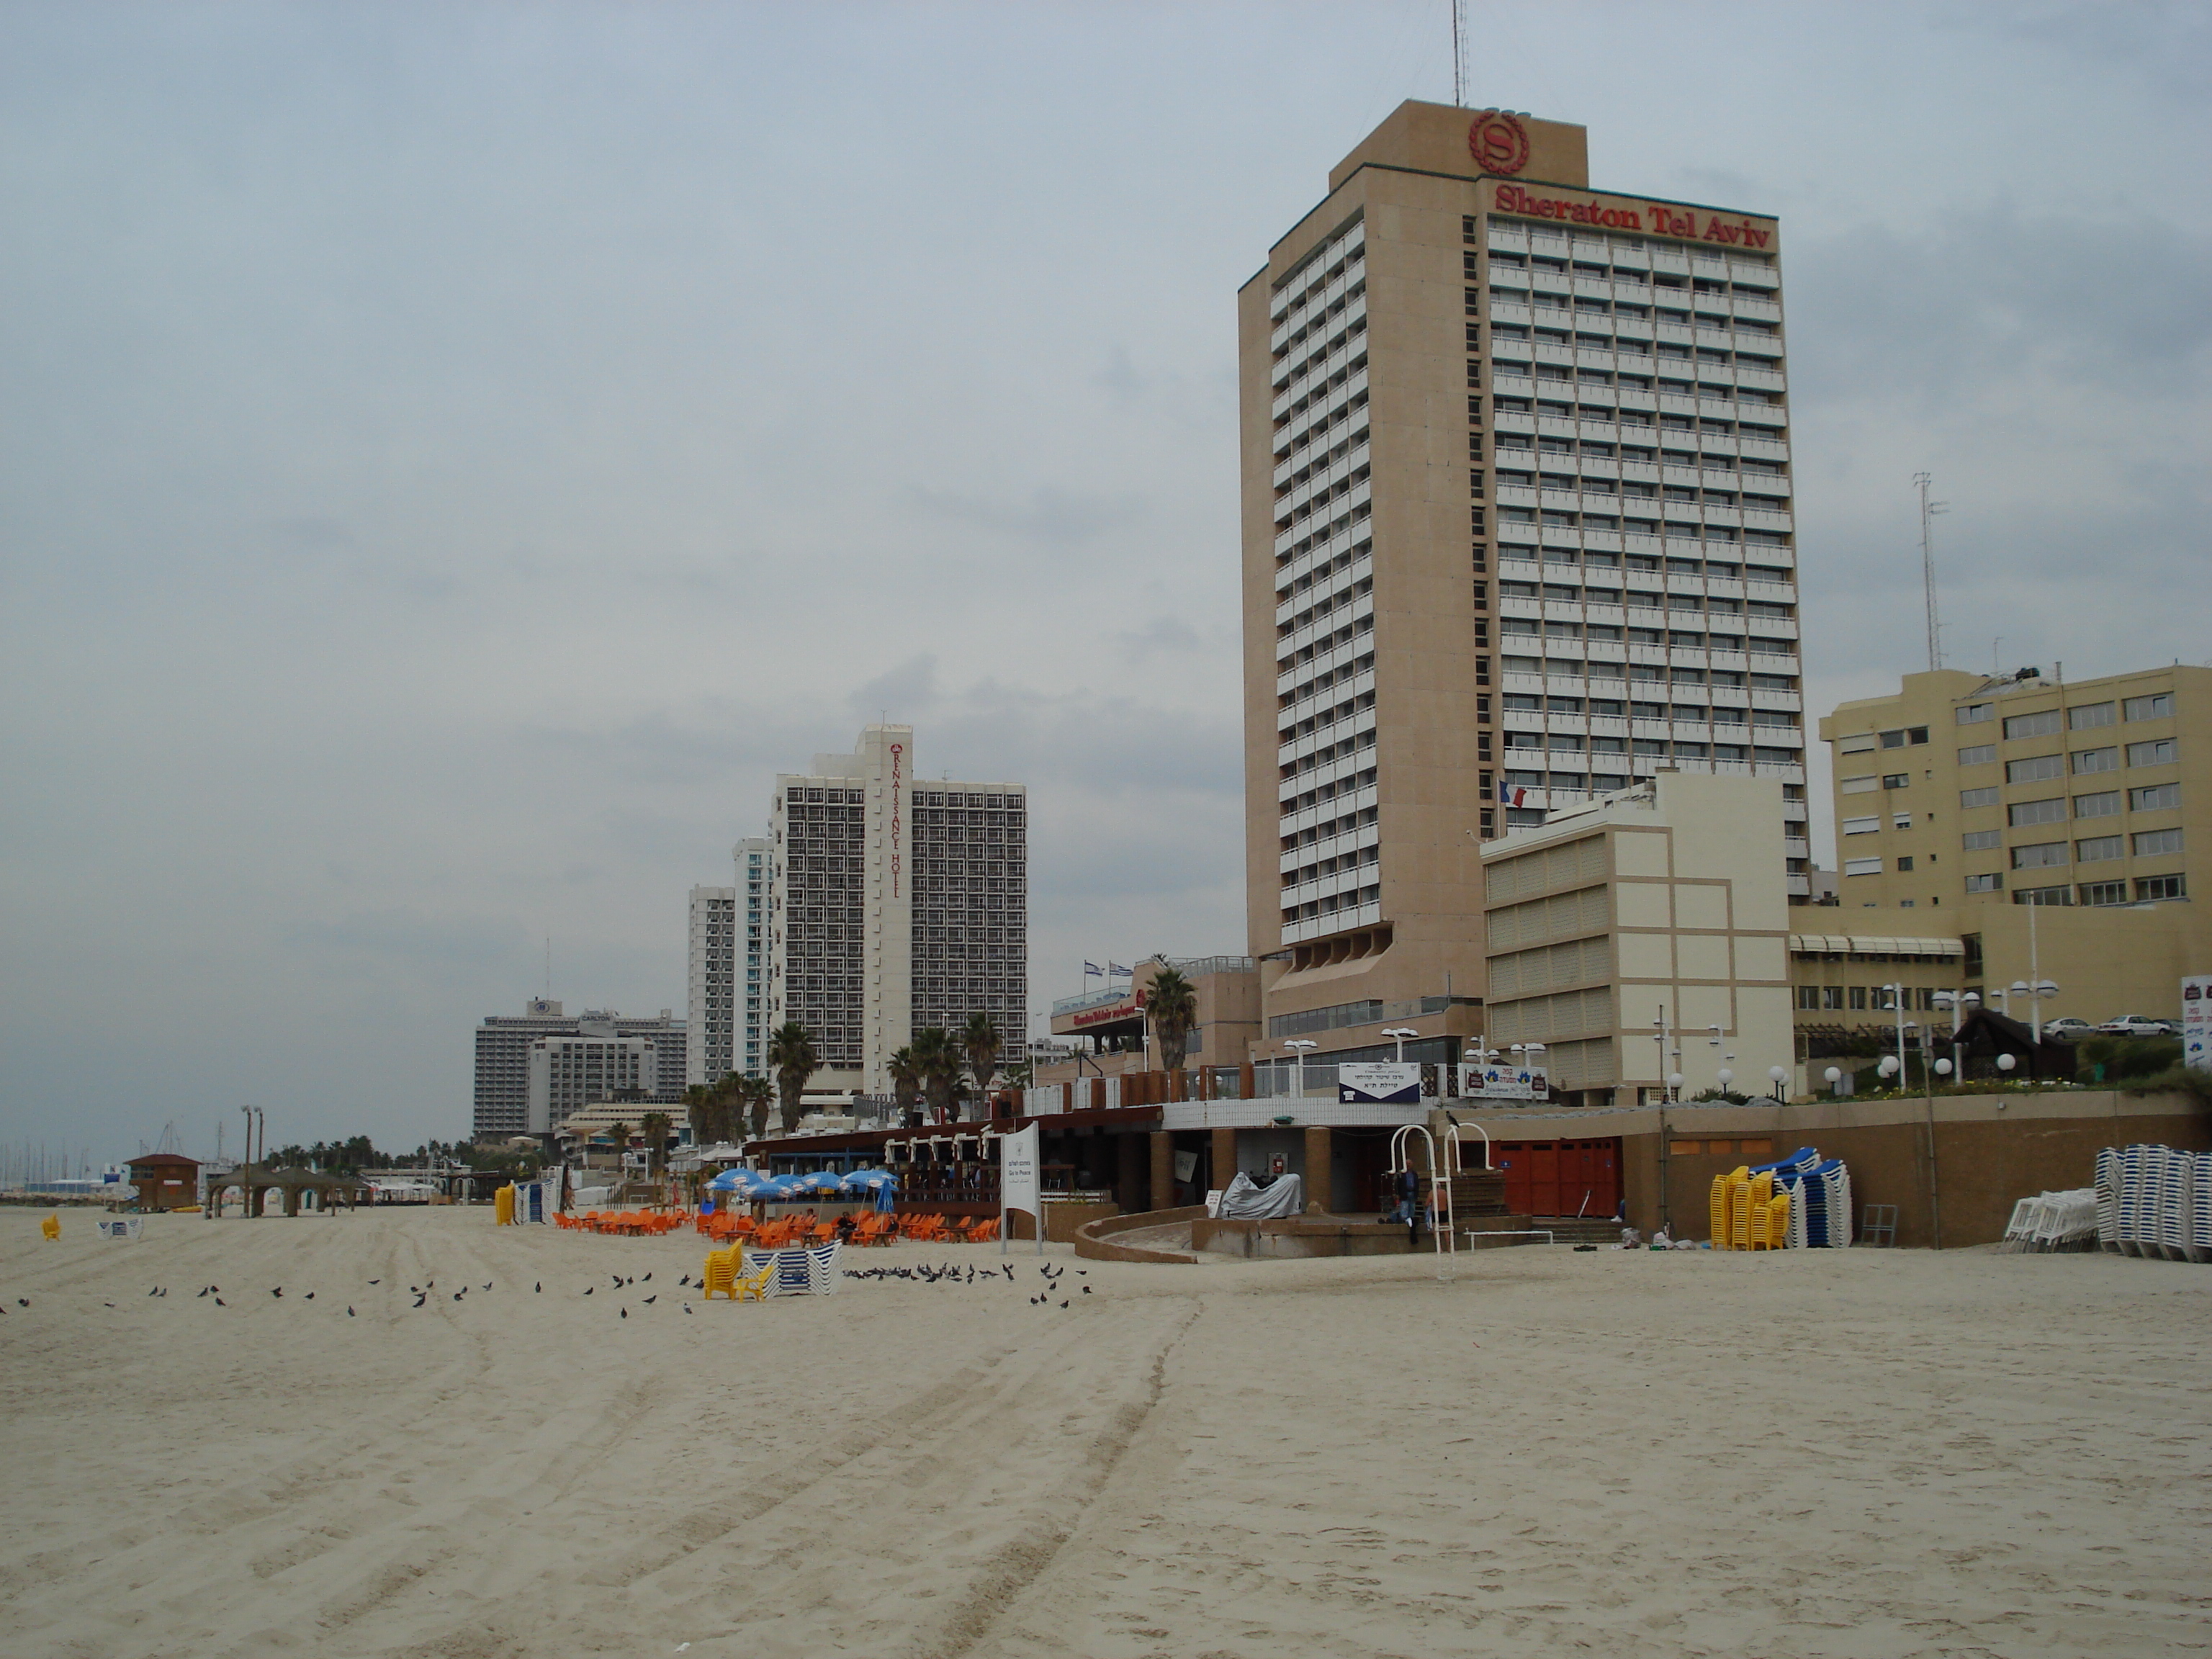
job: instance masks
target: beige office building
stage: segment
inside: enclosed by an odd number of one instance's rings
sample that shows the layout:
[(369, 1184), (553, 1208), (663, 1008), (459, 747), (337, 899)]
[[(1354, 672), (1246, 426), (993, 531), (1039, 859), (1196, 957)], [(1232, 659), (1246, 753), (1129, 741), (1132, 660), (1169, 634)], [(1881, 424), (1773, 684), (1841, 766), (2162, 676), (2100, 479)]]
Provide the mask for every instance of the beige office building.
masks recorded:
[(1332, 1054), (1388, 1052), (1376, 1028), (1396, 1019), (1424, 1032), (1419, 1058), (1445, 1060), (1482, 1020), (1482, 842), (1669, 769), (1771, 780), (1787, 890), (1807, 891), (1796, 564), (1777, 225), (1771, 218), (1590, 189), (1582, 126), (1409, 101), (1331, 172), (1328, 197), (1287, 233), (1240, 294), (1249, 926), (1265, 975), (1263, 1058), (1307, 1030)]
[(1011, 1067), (1026, 1057), (1027, 829), (1025, 785), (1006, 782), (959, 782), (917, 775), (914, 729), (904, 725), (870, 725), (850, 755), (816, 755), (810, 774), (778, 775), (772, 808), (768, 1030), (793, 1020), (808, 1030), (823, 1068), (809, 1084), (810, 1094), (890, 1093), (889, 1057), (926, 1025), (957, 1029), (975, 1012), (991, 1014), (1004, 1036), (1003, 1062)]
[[(1834, 775), (1839, 901), (1829, 929), (1838, 934), (1929, 933), (1960, 941), (1960, 981), (1978, 990), (2041, 977), (2061, 986), (2042, 1013), (2101, 1021), (2125, 1012), (2178, 1016), (2181, 975), (2212, 971), (2212, 918), (2191, 901), (2203, 887), (2202, 863), (2212, 838), (2212, 669), (2172, 665), (2070, 683), (2031, 672), (1998, 678), (1952, 670), (1905, 676), (1896, 696), (1844, 703), (1820, 722)], [(1860, 916), (1868, 908), (1885, 913), (1879, 927)]]
[(1573, 1105), (1632, 1104), (1660, 1097), (1679, 1074), (1678, 1098), (1723, 1086), (1722, 1071), (1739, 1093), (1767, 1093), (1776, 1066), (1795, 1080), (1789, 948), (1791, 921), (1808, 913), (1788, 904), (1783, 876), (1780, 783), (1774, 780), (1665, 772), (1648, 784), (1554, 814), (1544, 826), (1518, 830), (1484, 846), (1489, 1045), (1504, 1052), (1516, 1044), (1544, 1043), (1553, 1091)]

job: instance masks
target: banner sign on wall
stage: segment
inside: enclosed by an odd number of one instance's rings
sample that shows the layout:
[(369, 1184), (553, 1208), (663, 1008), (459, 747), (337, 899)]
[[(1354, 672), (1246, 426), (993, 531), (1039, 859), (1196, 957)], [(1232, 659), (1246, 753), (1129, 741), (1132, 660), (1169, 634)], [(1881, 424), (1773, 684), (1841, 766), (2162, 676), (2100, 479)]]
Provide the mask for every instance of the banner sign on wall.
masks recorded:
[(1420, 1067), (1416, 1064), (1382, 1063), (1344, 1063), (1338, 1066), (1339, 1103), (1417, 1103), (1420, 1098)]
[(1459, 1066), (1459, 1092), (1462, 1097), (1509, 1100), (1547, 1100), (1550, 1092), (1547, 1073), (1544, 1067), (1469, 1065)]
[(1001, 1200), (1000, 1229), (1002, 1255), (1006, 1253), (1007, 1231), (1006, 1222), (1009, 1212), (1018, 1210), (1028, 1213), (1035, 1222), (1038, 1251), (1042, 1255), (1044, 1229), (1041, 1212), (1039, 1127), (1034, 1121), (1027, 1128), (999, 1138)]
[(2212, 1072), (2212, 976), (2190, 976), (2182, 980), (2182, 1033), (2184, 1065)]

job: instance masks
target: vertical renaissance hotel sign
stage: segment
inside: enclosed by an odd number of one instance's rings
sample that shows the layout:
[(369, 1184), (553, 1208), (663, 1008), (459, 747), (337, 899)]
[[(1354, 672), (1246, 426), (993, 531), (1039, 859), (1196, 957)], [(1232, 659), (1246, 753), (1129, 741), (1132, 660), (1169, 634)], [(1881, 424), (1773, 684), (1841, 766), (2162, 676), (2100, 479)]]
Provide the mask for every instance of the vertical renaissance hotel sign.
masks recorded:
[(903, 744), (894, 743), (889, 746), (891, 760), (889, 827), (888, 863), (891, 881), (891, 896), (895, 901), (900, 896), (902, 872), (902, 774)]

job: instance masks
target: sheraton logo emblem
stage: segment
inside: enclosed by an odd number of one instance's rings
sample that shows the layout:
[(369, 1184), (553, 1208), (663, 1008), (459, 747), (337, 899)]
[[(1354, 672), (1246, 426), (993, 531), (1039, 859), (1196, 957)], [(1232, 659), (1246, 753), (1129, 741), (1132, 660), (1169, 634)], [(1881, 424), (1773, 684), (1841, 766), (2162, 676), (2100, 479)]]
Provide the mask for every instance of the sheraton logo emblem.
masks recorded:
[(1471, 154), (1484, 172), (1508, 175), (1519, 173), (1529, 161), (1530, 142), (1523, 125), (1511, 113), (1487, 110), (1478, 115), (1471, 125), (1468, 140)]

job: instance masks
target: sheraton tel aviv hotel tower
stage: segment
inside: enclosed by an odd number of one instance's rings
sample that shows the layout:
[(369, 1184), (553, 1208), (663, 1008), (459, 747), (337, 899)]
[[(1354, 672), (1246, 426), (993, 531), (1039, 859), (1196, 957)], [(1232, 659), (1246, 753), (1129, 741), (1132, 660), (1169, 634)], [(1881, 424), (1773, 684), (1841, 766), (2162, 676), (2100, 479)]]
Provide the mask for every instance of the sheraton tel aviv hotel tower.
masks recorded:
[(1264, 1056), (1304, 1036), (1319, 1060), (1390, 1057), (1377, 1022), (1417, 1030), (1405, 1058), (1443, 1061), (1483, 1026), (1482, 840), (1672, 769), (1762, 775), (1779, 781), (1791, 899), (1808, 895), (1802, 705), (1778, 226), (1761, 214), (1591, 189), (1584, 127), (1510, 113), (1406, 102), (1331, 172), (1327, 197), (1284, 235), (1239, 295), (1249, 906), (1253, 954), (1263, 959)]

